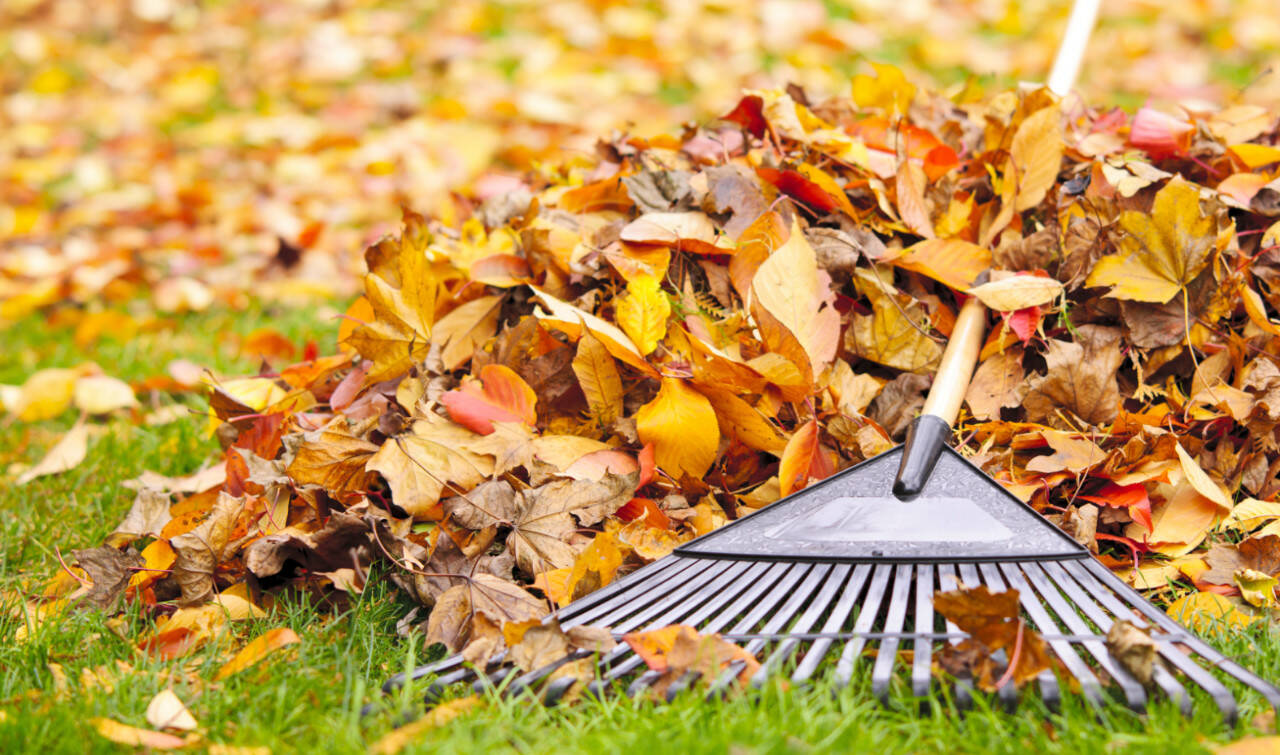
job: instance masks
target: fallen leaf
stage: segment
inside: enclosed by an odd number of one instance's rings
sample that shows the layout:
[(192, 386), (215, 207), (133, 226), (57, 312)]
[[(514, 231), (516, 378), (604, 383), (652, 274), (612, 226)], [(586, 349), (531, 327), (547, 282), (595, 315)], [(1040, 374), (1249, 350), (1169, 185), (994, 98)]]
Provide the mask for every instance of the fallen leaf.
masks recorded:
[(147, 722), (156, 729), (172, 729), (182, 731), (189, 731), (198, 728), (197, 721), (183, 703), (171, 689), (165, 689), (152, 698), (146, 709)]
[(829, 276), (817, 268), (816, 256), (797, 223), (793, 223), (789, 238), (760, 265), (751, 283), (756, 302), (781, 323), (799, 343), (807, 356), (813, 372), (821, 371), (833, 359), (839, 340), (839, 313), (835, 310)]
[(484, 701), (473, 695), (468, 697), (456, 699), (436, 706), (425, 715), (413, 722), (397, 728), (384, 735), (369, 747), (369, 755), (396, 755), (428, 731), (448, 724), (454, 720), (470, 712), (484, 707)]
[(715, 411), (708, 400), (681, 380), (674, 378), (663, 378), (659, 392), (653, 400), (639, 409), (636, 415), (637, 432), (642, 443), (654, 445), (657, 467), (677, 478), (686, 475), (701, 478), (715, 459), (720, 439)]
[(83, 461), (87, 453), (88, 435), (88, 427), (82, 422), (78, 422), (53, 446), (39, 462), (18, 476), (15, 484), (24, 485), (39, 477), (62, 473), (73, 469)]
[(1106, 647), (1113, 658), (1142, 684), (1147, 685), (1151, 683), (1157, 661), (1157, 646), (1148, 633), (1125, 619), (1119, 619), (1113, 623), (1106, 636)]
[(215, 681), (220, 681), (257, 664), (274, 651), (289, 645), (301, 642), (301, 638), (289, 627), (277, 627), (266, 632), (253, 640), (238, 651), (232, 659), (219, 668), (214, 677)]
[(157, 750), (173, 750), (187, 747), (186, 740), (170, 734), (128, 726), (112, 719), (98, 717), (90, 719), (90, 723), (101, 736), (119, 744), (131, 747), (141, 747)]

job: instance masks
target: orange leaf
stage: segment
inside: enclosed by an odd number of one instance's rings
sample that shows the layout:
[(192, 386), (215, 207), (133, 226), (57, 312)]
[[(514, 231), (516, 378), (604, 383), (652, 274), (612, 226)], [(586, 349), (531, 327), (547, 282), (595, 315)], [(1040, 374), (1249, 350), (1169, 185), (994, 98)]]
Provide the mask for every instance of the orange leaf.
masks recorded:
[(243, 648), (229, 661), (220, 668), (215, 676), (215, 680), (220, 681), (254, 665), (260, 661), (271, 652), (285, 646), (300, 642), (300, 638), (292, 629), (285, 627), (278, 627), (267, 632), (252, 641)]
[(820, 443), (819, 429), (816, 420), (809, 420), (797, 430), (787, 444), (780, 461), (779, 476), (781, 494), (785, 496), (807, 486), (810, 479), (824, 479), (835, 472), (834, 465)]
[(100, 735), (114, 742), (131, 747), (143, 747), (158, 750), (171, 750), (185, 747), (188, 743), (184, 739), (170, 734), (129, 726), (109, 718), (93, 718), (89, 722)]
[(486, 435), (494, 432), (493, 421), (520, 422), (530, 426), (535, 425), (537, 420), (535, 410), (537, 395), (519, 375), (506, 366), (490, 364), (481, 369), (479, 380), (465, 381), (461, 387), (444, 393), (440, 399), (453, 421), (480, 434)]

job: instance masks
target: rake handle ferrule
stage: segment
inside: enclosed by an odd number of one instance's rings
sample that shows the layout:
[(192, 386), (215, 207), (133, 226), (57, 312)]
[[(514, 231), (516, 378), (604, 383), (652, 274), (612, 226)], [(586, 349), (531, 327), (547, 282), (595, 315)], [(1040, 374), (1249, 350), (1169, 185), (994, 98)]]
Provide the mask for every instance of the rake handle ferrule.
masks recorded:
[(977, 297), (970, 297), (961, 308), (920, 417), (915, 420), (909, 429), (893, 491), (896, 496), (903, 499), (918, 495), (930, 476), (957, 416), (972, 376), (982, 344), (985, 328), (985, 309)]

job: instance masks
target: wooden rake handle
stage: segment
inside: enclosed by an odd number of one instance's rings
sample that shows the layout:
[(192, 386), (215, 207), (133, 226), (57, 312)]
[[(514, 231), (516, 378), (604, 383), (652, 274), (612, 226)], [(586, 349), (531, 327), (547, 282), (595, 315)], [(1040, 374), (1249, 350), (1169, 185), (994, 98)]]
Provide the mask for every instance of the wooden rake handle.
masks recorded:
[(936, 373), (921, 415), (914, 420), (908, 432), (893, 489), (894, 495), (903, 500), (919, 494), (928, 480), (955, 421), (975, 368), (984, 337), (986, 313), (984, 306), (976, 297), (971, 296), (962, 307)]

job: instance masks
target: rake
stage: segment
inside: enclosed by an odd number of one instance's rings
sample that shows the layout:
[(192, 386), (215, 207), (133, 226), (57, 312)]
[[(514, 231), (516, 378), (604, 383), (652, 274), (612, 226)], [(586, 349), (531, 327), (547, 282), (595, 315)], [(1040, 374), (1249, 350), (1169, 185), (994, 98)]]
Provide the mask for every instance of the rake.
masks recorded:
[[(905, 443), (688, 543), (609, 586), (564, 607), (555, 617), (563, 629), (588, 625), (608, 626), (616, 635), (681, 623), (738, 642), (761, 662), (749, 681), (754, 688), (780, 676), (802, 685), (832, 667), (833, 684), (845, 686), (869, 664), (871, 691), (883, 701), (902, 676), (912, 695), (923, 698), (932, 692), (934, 655), (969, 636), (933, 610), (935, 591), (983, 585), (992, 591), (1017, 590), (1024, 623), (1041, 634), (1066, 680), (1053, 671), (1040, 672), (1033, 684), (1049, 707), (1057, 707), (1065, 687), (1099, 706), (1116, 697), (1136, 711), (1163, 695), (1190, 716), (1193, 706), (1189, 686), (1206, 692), (1228, 723), (1238, 719), (1236, 698), (1223, 679), (1235, 679), (1280, 709), (1280, 690), (1222, 654), (1158, 610), (1091, 556), (1089, 551), (946, 445), (981, 347), (986, 313), (978, 299), (970, 297), (961, 310), (921, 416), (912, 423)], [(625, 643), (602, 655), (577, 650), (532, 671), (522, 672), (501, 655), (477, 669), (457, 655), (391, 678), (382, 688), (389, 694), (411, 681), (434, 677), (426, 696), (430, 703), (452, 686), (467, 683), (512, 694), (538, 690), (545, 705), (555, 705), (577, 683), (594, 695), (645, 693), (660, 677)], [(1163, 663), (1155, 663), (1149, 685), (1140, 681), (1107, 650), (1107, 632), (1122, 619), (1148, 632)], [(1049, 82), (1061, 94), (1070, 88), (1097, 10), (1097, 0), (1078, 0)], [(691, 672), (666, 688), (668, 700), (703, 681), (709, 697), (724, 693), (746, 666), (737, 660), (712, 680)], [(584, 658), (594, 658), (596, 679), (585, 683), (571, 676), (552, 677), (557, 669)], [(971, 681), (959, 678), (953, 688), (957, 705), (968, 708), (974, 695)], [(1010, 706), (1019, 698), (1015, 684), (999, 685), (996, 698)]]

